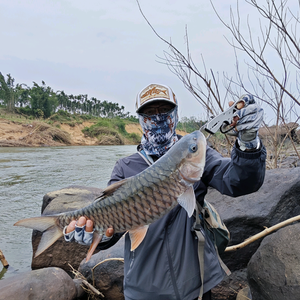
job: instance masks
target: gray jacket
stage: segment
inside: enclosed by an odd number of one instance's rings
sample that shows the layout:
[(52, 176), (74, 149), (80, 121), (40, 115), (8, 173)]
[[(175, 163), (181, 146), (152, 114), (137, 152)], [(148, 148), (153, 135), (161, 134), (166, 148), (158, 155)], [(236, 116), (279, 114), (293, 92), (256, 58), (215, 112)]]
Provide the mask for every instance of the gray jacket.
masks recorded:
[[(140, 299), (147, 300), (190, 300), (198, 297), (202, 283), (200, 274), (197, 250), (197, 241), (195, 233), (191, 230), (194, 222), (194, 217), (189, 218), (186, 212), (181, 206), (177, 206), (160, 219), (150, 225), (146, 237), (135, 251), (130, 251), (130, 241), (127, 233), (125, 237), (124, 268), (124, 292), (126, 300)], [(235, 145), (230, 158), (224, 158), (216, 151), (207, 146), (206, 164), (201, 180), (194, 185), (196, 199), (202, 204), (209, 186), (214, 188), (223, 194), (236, 197), (257, 191), (264, 181), (266, 152), (264, 147), (255, 152), (241, 152)], [(204, 261), (204, 294), (215, 286), (224, 278), (224, 273), (218, 261), (214, 247), (210, 239), (206, 237)], [(138, 174), (149, 166), (138, 152), (130, 156), (118, 160), (113, 170), (109, 184)], [(121, 234), (117, 234), (108, 242), (99, 247), (105, 249), (111, 246), (120, 238)]]

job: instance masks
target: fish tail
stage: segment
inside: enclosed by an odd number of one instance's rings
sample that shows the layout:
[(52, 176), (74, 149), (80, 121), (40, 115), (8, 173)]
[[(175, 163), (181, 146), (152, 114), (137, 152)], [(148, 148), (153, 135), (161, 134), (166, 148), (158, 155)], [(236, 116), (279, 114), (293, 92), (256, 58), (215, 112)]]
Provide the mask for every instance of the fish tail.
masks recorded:
[(48, 248), (56, 241), (61, 237), (63, 236), (63, 232), (61, 227), (58, 226), (56, 222), (57, 218), (56, 216), (44, 216), (42, 217), (37, 217), (25, 219), (19, 221), (14, 224), (14, 226), (21, 226), (29, 228), (43, 232), (42, 236), (34, 257), (36, 257), (46, 250)]

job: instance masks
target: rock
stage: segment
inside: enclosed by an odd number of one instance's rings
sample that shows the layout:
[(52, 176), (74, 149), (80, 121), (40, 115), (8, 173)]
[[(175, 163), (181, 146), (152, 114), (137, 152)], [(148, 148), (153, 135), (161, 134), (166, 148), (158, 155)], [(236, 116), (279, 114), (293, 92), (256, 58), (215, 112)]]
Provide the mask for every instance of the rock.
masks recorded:
[(0, 300), (15, 299), (29, 300), (34, 299), (41, 299), (70, 300), (75, 299), (79, 296), (77, 293), (77, 289), (72, 279), (66, 272), (61, 269), (52, 267), (43, 269), (32, 271), (17, 275), (15, 277), (6, 279), (0, 281)]
[[(43, 202), (42, 206), (41, 213), (45, 215), (49, 215), (54, 213), (58, 213), (62, 212), (75, 210), (85, 206), (89, 204), (95, 200), (98, 196), (102, 194), (102, 189), (91, 187), (73, 185), (68, 187), (67, 187), (57, 191), (47, 193), (43, 198)], [(48, 205), (51, 203), (50, 207)]]
[(300, 160), (298, 156), (296, 155), (290, 155), (288, 156), (283, 158), (279, 160), (278, 159), (278, 164), (279, 168), (291, 168), (300, 166)]
[[(265, 226), (269, 227), (287, 219), (300, 214), (300, 167), (291, 169), (276, 169), (267, 171), (264, 183), (258, 192), (235, 198), (225, 196), (210, 188), (206, 199), (215, 206), (231, 233), (231, 245), (239, 244), (251, 236), (263, 230)], [(233, 299), (241, 289), (247, 287), (247, 278), (243, 274), (251, 258), (261, 244), (261, 239), (241, 249), (233, 252), (226, 252), (220, 255), (233, 274), (226, 279), (215, 289), (218, 299)], [(77, 208), (93, 201), (102, 190), (83, 187), (70, 187), (56, 192), (47, 194), (44, 198), (43, 208), (47, 206), (43, 213), (45, 214)], [(119, 260), (106, 261), (98, 266), (94, 270), (95, 287), (105, 295), (106, 299), (124, 299), (123, 292), (123, 262)], [(86, 254), (87, 248), (76, 244), (59, 241), (41, 255), (42, 259), (37, 266), (51, 266), (56, 265), (66, 269), (69, 262), (76, 269)], [(91, 260), (86, 264), (82, 262), (79, 269), (89, 282), (93, 284), (93, 275), (91, 269), (100, 262), (108, 258), (123, 258), (123, 238), (116, 245), (111, 248), (93, 255)], [(38, 243), (37, 237), (34, 246), (34, 252)], [(79, 203), (72, 206), (75, 199)], [(38, 257), (33, 262), (37, 262)]]
[[(248, 287), (247, 273), (247, 269), (245, 267), (245, 269), (234, 271), (230, 276), (226, 276), (224, 280), (218, 285), (214, 288), (212, 290), (212, 300), (236, 300), (237, 298), (238, 293), (242, 290)], [(246, 298), (242, 300), (247, 300)]]
[(242, 289), (241, 289), (236, 298), (236, 300), (252, 300), (252, 296), (251, 291), (249, 286), (246, 287)]
[[(264, 230), (264, 227), (270, 227), (280, 222), (300, 214), (300, 168), (295, 168), (291, 169), (276, 169), (266, 171), (266, 174), (263, 186), (255, 193), (235, 198), (222, 195), (216, 190), (210, 189), (207, 195), (206, 199), (214, 205), (230, 232), (231, 236), (231, 240), (230, 245), (235, 245), (241, 243), (246, 239)], [(258, 248), (262, 240), (261, 239), (243, 248), (236, 251), (222, 253), (221, 257), (230, 270), (233, 271), (246, 268), (249, 261), (252, 256)]]
[(299, 239), (300, 223), (288, 226), (265, 238), (257, 251), (250, 260), (248, 267), (248, 279), (252, 294), (253, 300), (281, 300), (285, 299), (292, 300), (300, 300), (300, 267), (299, 263), (300, 259), (300, 241)]
[[(124, 237), (122, 237), (114, 246), (106, 250), (103, 250), (93, 255), (87, 263), (83, 260), (79, 268), (79, 272), (86, 278), (88, 282), (94, 285), (94, 287), (104, 294), (106, 300), (124, 300), (123, 290), (124, 268), (123, 257), (124, 259)], [(99, 265), (96, 267), (94, 266)]]
[(77, 293), (77, 298), (75, 299), (83, 297), (85, 295), (86, 295), (84, 288), (83, 289), (84, 284), (82, 283), (82, 279), (76, 278), (72, 280), (74, 281), (73, 282), (75, 286)]
[[(42, 233), (38, 231), (34, 230), (32, 236), (33, 257), (31, 266), (33, 270), (48, 267), (53, 267), (53, 266), (61, 268), (69, 272), (71, 269), (69, 263), (76, 271), (80, 263), (85, 257), (89, 247), (75, 243), (69, 243), (65, 242), (63, 236), (50, 247), (36, 258), (33, 258), (39, 243)], [(46, 194), (43, 199), (42, 212), (43, 215), (48, 215), (62, 212), (75, 210), (85, 206), (93, 202), (102, 192), (102, 190), (97, 188), (77, 186), (71, 186), (60, 190)]]

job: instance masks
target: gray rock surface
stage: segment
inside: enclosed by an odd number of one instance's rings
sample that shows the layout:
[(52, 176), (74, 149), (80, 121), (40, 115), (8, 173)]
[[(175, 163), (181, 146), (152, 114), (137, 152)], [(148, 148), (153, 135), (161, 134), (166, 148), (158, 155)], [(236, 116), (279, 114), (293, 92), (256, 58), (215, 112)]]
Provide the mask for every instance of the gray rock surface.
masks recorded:
[(32, 271), (17, 275), (12, 278), (8, 278), (0, 281), (0, 300), (25, 300), (40, 299), (71, 300), (75, 299), (79, 296), (77, 288), (71, 277), (63, 270), (59, 268), (55, 268), (46, 268)]
[(252, 257), (248, 265), (248, 279), (252, 294), (253, 300), (281, 300), (285, 299), (292, 300), (299, 300), (300, 298), (300, 243), (299, 235), (300, 229), (300, 223), (288, 226), (265, 238), (256, 252)]
[(102, 292), (107, 300), (124, 300), (123, 290), (124, 268), (123, 257), (124, 259), (124, 237), (122, 237), (114, 246), (109, 249), (101, 251), (93, 255), (90, 260), (86, 264), (85, 260), (82, 261), (79, 268), (79, 272), (87, 279), (89, 283), (93, 284), (100, 292)]
[[(210, 190), (206, 199), (214, 205), (230, 232), (231, 236), (231, 240), (230, 245), (235, 245), (241, 243), (246, 239), (262, 231), (267, 227), (270, 227), (280, 222), (292, 217), (300, 214), (300, 168), (294, 168), (290, 169), (276, 169), (266, 171), (265, 181), (260, 190), (252, 194), (235, 198), (222, 195), (215, 190)], [(248, 262), (259, 246), (262, 239), (234, 252), (226, 252), (221, 255), (222, 258), (231, 271), (242, 269), (247, 267)]]

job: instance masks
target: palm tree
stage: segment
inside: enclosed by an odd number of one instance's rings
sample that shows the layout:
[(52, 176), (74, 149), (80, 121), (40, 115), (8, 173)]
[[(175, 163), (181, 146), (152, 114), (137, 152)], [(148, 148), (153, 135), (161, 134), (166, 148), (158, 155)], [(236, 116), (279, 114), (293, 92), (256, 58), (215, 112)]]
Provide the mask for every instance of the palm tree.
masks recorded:
[(8, 110), (10, 111), (14, 111), (15, 105), (16, 88), (14, 86), (14, 77), (13, 79), (9, 73), (7, 76), (7, 80), (5, 80), (5, 79), (1, 72), (0, 73), (0, 98), (2, 98), (7, 107)]

